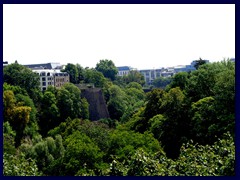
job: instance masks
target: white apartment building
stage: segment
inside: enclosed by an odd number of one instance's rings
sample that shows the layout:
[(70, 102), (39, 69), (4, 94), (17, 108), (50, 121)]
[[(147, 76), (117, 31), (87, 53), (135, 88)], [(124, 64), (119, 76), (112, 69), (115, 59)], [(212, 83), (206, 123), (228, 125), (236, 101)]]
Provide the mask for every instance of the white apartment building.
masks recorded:
[(120, 66), (122, 67), (117, 67), (118, 71), (117, 77), (118, 76), (124, 76), (129, 74), (129, 72), (133, 69), (131, 67), (127, 66)]
[(40, 78), (40, 86), (42, 91), (44, 91), (46, 90), (48, 86), (53, 86), (57, 88), (58, 88), (64, 85), (65, 83), (70, 82), (70, 78), (68, 73), (64, 72), (59, 71), (61, 70), (45, 69), (40, 69), (36, 70), (31, 70), (34, 72), (38, 74)]

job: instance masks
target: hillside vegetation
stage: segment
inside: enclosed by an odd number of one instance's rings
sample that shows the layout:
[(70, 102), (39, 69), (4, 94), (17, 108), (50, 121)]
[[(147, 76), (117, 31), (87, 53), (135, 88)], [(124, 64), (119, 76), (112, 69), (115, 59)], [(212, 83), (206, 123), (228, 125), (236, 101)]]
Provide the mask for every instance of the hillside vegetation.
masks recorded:
[[(39, 78), (32, 71), (21, 65), (16, 63), (4, 67), (3, 74), (4, 83), (3, 88), (3, 119), (3, 135), (4, 139), (3, 150), (3, 174), (10, 176), (153, 176), (230, 176), (235, 175), (235, 90), (235, 63), (228, 60), (200, 65), (197, 70), (188, 73), (181, 72), (166, 80), (158, 86), (162, 88), (153, 87), (147, 94), (143, 90), (143, 76), (137, 72), (133, 72), (123, 77), (118, 77), (115, 65), (111, 60), (101, 60), (94, 69), (83, 68), (79, 65), (68, 64), (64, 70), (69, 73), (71, 82), (58, 89), (50, 85), (46, 91), (41, 92), (39, 86)], [(109, 118), (99, 119), (95, 121), (90, 121), (89, 102), (81, 96), (81, 91), (76, 85), (82, 83), (93, 83), (95, 87), (100, 88), (103, 93), (109, 115)]]

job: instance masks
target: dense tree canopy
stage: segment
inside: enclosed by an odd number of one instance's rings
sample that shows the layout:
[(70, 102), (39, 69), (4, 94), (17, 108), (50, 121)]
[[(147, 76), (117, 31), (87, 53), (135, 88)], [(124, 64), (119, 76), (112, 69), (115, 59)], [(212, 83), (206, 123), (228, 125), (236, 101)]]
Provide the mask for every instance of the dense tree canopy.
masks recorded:
[[(4, 120), (3, 127), (3, 174), (17, 176), (36, 176), (40, 175), (51, 176), (166, 176), (235, 176), (235, 68), (235, 63), (227, 60), (199, 65), (196, 70), (188, 73), (184, 72), (178, 73), (170, 78), (160, 78), (153, 82), (155, 87), (146, 94), (143, 89), (144, 78), (138, 71), (131, 71), (129, 75), (115, 78), (114, 63), (110, 60), (101, 60), (94, 69), (82, 68), (80, 64), (67, 64), (66, 69), (72, 78), (70, 82), (59, 88), (49, 86), (46, 91), (41, 92), (38, 87), (38, 78), (32, 71), (16, 63), (4, 68), (3, 99), (3, 116)], [(81, 91), (75, 84), (79, 83), (92, 83), (98, 88), (102, 88), (105, 99), (100, 102), (106, 104), (110, 117), (93, 121), (89, 121), (89, 103), (82, 95)]]
[(75, 84), (79, 83), (79, 74), (77, 66), (73, 64), (69, 63), (65, 66), (65, 69), (63, 71), (68, 73), (70, 77), (70, 82)]
[(128, 83), (135, 82), (139, 83), (140, 85), (144, 85), (145, 83), (144, 77), (141, 73), (136, 70), (131, 70), (128, 75), (124, 76), (123, 77), (123, 81), (128, 84)]
[(30, 69), (24, 66), (17, 63), (14, 63), (7, 66), (3, 69), (3, 76), (4, 82), (9, 84), (11, 85), (18, 86), (26, 90), (30, 97), (32, 98), (35, 96), (36, 90), (40, 90), (40, 81), (38, 75), (35, 73)]
[(111, 79), (112, 81), (116, 79), (115, 78), (118, 72), (118, 70), (115, 65), (113, 61), (112, 60), (108, 60), (107, 59), (103, 60), (100, 60), (99, 64), (98, 62), (95, 69), (100, 72), (103, 73), (104, 77)]

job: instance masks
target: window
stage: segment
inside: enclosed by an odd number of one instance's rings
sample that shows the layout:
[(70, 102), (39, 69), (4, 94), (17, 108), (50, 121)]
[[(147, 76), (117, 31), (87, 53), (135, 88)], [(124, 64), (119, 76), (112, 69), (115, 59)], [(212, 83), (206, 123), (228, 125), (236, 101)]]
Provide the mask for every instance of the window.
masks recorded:
[(44, 77), (43, 76), (42, 81), (46, 81), (46, 78)]
[(45, 72), (41, 72), (41, 76), (45, 76), (46, 75)]
[(50, 77), (48, 77), (48, 80), (52, 80), (52, 78)]
[(48, 82), (48, 85), (51, 85), (51, 82)]
[(46, 86), (46, 82), (42, 82), (42, 86)]
[(46, 87), (43, 87), (42, 90), (45, 91), (46, 89)]
[(48, 71), (47, 76), (50, 76), (50, 73)]

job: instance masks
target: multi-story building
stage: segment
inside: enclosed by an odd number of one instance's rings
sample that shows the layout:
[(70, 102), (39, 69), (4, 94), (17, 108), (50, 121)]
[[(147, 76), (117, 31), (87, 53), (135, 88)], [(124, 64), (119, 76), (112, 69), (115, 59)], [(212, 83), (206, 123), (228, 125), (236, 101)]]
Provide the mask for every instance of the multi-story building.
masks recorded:
[(35, 72), (39, 75), (40, 79), (40, 86), (42, 91), (44, 91), (46, 90), (48, 86), (53, 86), (57, 88), (58, 88), (64, 85), (65, 83), (70, 82), (70, 78), (68, 73), (64, 72), (62, 72), (59, 70), (46, 69), (42, 69), (34, 70), (33, 68), (33, 72)]
[[(162, 77), (171, 77), (175, 74), (179, 72), (188, 72), (196, 70), (195, 65), (197, 60), (193, 60), (190, 65), (180, 65), (172, 67), (163, 68), (153, 69), (147, 69), (139, 70), (139, 71), (144, 77), (147, 86), (148, 85), (152, 85), (153, 81), (157, 78)], [(209, 63), (209, 60), (203, 60), (207, 63)], [(125, 66), (123, 67), (127, 67), (129, 66)]]
[(139, 70), (139, 71), (144, 77), (145, 81), (147, 85), (151, 85), (153, 81), (157, 78), (161, 77), (161, 75), (164, 69), (163, 68), (161, 69), (155, 69)]
[(117, 77), (118, 76), (124, 76), (129, 74), (129, 72), (133, 69), (131, 67), (127, 66), (120, 66), (122, 67), (117, 67), (118, 71)]
[(60, 63), (44, 63), (40, 64), (34, 64), (24, 65), (24, 66), (29, 68), (32, 69), (33, 72), (35, 72), (39, 75), (40, 79), (40, 86), (42, 91), (44, 91), (46, 90), (48, 86), (53, 86), (57, 88), (61, 87), (63, 85), (68, 82), (70, 82), (70, 78), (68, 73), (59, 71), (64, 68), (63, 67)]

